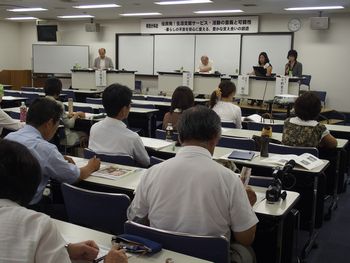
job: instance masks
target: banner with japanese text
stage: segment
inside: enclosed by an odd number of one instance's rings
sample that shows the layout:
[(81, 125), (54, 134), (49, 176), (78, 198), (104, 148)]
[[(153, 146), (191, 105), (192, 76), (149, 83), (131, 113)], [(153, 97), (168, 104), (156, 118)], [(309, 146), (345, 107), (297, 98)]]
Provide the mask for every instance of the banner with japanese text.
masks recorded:
[(259, 16), (242, 16), (240, 17), (214, 17), (196, 18), (198, 17), (190, 18), (175, 18), (153, 19), (141, 19), (141, 34), (182, 34), (186, 33), (190, 34), (213, 33), (258, 33), (258, 28)]

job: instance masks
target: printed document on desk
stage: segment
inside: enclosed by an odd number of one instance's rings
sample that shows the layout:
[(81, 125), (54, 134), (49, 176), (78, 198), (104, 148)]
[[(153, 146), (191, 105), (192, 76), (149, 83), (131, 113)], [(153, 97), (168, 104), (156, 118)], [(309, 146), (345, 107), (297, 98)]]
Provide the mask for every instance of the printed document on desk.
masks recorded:
[(283, 166), (289, 161), (293, 159), (297, 164), (308, 170), (311, 170), (323, 164), (323, 161), (313, 155), (308, 153), (305, 153), (299, 156), (290, 154), (291, 155), (287, 155), (277, 154), (262, 160), (262, 162), (264, 162)]
[(100, 177), (108, 179), (115, 180), (122, 178), (131, 174), (135, 172), (139, 168), (122, 167), (124, 166), (116, 165), (101, 165), (100, 169), (97, 171), (91, 174), (93, 176)]

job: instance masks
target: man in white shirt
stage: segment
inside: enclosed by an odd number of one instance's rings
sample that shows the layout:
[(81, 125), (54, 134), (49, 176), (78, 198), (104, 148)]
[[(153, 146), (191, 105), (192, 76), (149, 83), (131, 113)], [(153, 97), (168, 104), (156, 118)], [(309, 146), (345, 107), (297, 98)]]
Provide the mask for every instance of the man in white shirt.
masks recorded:
[(118, 155), (126, 155), (131, 156), (140, 166), (147, 167), (150, 163), (150, 159), (139, 135), (133, 131), (129, 130), (123, 120), (127, 119), (128, 115), (130, 111), (132, 94), (131, 90), (127, 87), (119, 84), (112, 84), (104, 90), (102, 100), (107, 117), (103, 120), (95, 124), (91, 127), (89, 141), (89, 149), (99, 154)]
[(106, 56), (106, 52), (105, 48), (101, 48), (97, 51), (99, 52), (99, 57), (97, 57), (94, 61), (93, 69), (113, 69), (114, 67), (112, 60), (112, 59)]
[(211, 74), (215, 72), (214, 71), (213, 62), (209, 60), (208, 56), (205, 55), (201, 57), (201, 61), (197, 71), (200, 73), (207, 73)]
[[(209, 236), (217, 236), (224, 235), (230, 240), (232, 230), (234, 239), (248, 255), (249, 260), (239, 252), (240, 257), (246, 258), (244, 262), (254, 262), (254, 255), (246, 252), (245, 246), (250, 246), (254, 239), (256, 227), (258, 220), (251, 207), (256, 201), (255, 193), (251, 190), (246, 191), (238, 175), (212, 160), (214, 149), (221, 135), (221, 122), (219, 116), (213, 111), (203, 106), (196, 106), (184, 111), (178, 125), (179, 137), (183, 147), (174, 157), (150, 168), (144, 173), (136, 190), (135, 197), (128, 210), (128, 220), (136, 220), (148, 218), (150, 226), (165, 230)], [(247, 196), (247, 192), (250, 196), (251, 202)]]

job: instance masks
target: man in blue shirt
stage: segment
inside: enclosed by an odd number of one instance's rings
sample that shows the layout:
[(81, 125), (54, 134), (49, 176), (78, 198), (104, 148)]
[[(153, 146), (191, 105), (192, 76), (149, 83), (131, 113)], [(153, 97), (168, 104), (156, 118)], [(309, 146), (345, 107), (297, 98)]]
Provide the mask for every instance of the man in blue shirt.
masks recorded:
[(58, 181), (72, 184), (80, 180), (86, 179), (89, 175), (100, 168), (100, 160), (96, 158), (91, 158), (86, 166), (79, 168), (75, 165), (71, 158), (63, 156), (58, 150), (56, 146), (48, 142), (55, 134), (59, 125), (59, 121), (62, 115), (62, 108), (56, 101), (45, 98), (39, 98), (32, 103), (28, 111), (27, 118), (27, 124), (21, 129), (6, 136), (6, 139), (18, 142), (26, 146), (37, 159), (40, 164), (42, 172), (42, 177), (36, 193), (30, 203), (30, 205), (38, 204), (42, 197), (43, 193), (49, 179), (51, 178)]

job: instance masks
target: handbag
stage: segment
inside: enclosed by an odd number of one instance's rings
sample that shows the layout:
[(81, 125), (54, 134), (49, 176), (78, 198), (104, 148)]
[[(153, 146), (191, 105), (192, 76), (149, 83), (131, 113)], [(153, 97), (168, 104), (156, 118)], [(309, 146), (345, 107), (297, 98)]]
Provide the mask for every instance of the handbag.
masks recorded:
[(122, 234), (111, 238), (112, 239), (112, 243), (114, 243), (118, 244), (121, 249), (125, 249), (128, 252), (132, 253), (149, 254), (153, 254), (158, 252), (162, 249), (162, 245), (161, 244), (156, 242), (139, 236), (127, 234)]

